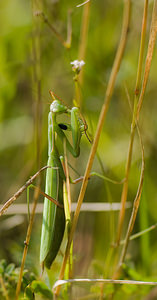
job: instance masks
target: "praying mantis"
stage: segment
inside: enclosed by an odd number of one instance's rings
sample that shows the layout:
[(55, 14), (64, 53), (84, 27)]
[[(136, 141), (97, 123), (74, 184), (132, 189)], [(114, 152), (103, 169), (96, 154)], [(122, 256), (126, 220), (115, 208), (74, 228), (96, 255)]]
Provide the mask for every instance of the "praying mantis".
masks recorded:
[[(50, 107), (50, 111), (48, 117), (48, 161), (47, 165), (51, 167), (46, 170), (46, 176), (45, 195), (49, 195), (51, 199), (55, 200), (55, 203), (46, 197), (44, 199), (43, 221), (42, 226), (41, 236), (40, 255), (40, 261), (42, 268), (46, 267), (46, 268), (50, 269), (53, 262), (58, 252), (63, 238), (65, 227), (65, 217), (63, 195), (63, 184), (66, 179), (66, 177), (60, 156), (56, 144), (56, 140), (58, 136), (63, 143), (64, 139), (66, 142), (66, 146), (68, 150), (74, 157), (78, 157), (80, 153), (80, 142), (82, 134), (87, 131), (87, 125), (85, 121), (79, 112), (79, 108), (75, 107), (68, 109), (60, 100), (56, 100), (53, 93), (50, 91), (53, 101)], [(71, 120), (70, 124), (57, 122), (57, 116), (61, 114), (68, 114)], [(124, 181), (117, 182), (95, 172), (90, 173), (90, 177), (95, 175), (101, 178), (116, 184), (120, 184)], [(72, 135), (72, 146), (64, 132), (66, 130), (71, 131)]]
[[(48, 117), (48, 165), (52, 168), (48, 168), (46, 172), (46, 178), (45, 193), (57, 201), (59, 205), (57, 205), (45, 197), (44, 202), (43, 219), (41, 235), (40, 257), (40, 261), (43, 267), (50, 268), (58, 252), (63, 238), (65, 226), (65, 215), (63, 207), (63, 183), (66, 179), (60, 156), (56, 144), (56, 138), (59, 137), (61, 141), (66, 140), (66, 147), (71, 153), (74, 157), (78, 157), (80, 152), (80, 142), (82, 134), (86, 129), (86, 125), (83, 121), (80, 115), (78, 107), (73, 107), (70, 111), (60, 100), (56, 100), (52, 92), (50, 91), (53, 101), (50, 107), (50, 111)], [(57, 116), (61, 114), (68, 114), (71, 119), (71, 123), (67, 124), (57, 123)], [(70, 130), (72, 134), (72, 141), (73, 145), (71, 145), (64, 132), (64, 130)]]

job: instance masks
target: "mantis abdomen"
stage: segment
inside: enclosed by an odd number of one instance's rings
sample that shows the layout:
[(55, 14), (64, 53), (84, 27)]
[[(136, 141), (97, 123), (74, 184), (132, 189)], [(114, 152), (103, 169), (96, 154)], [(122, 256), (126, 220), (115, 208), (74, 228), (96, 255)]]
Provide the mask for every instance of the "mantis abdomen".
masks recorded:
[[(44, 200), (43, 222), (42, 229), (41, 239), (40, 256), (40, 262), (44, 265), (49, 269), (58, 252), (63, 238), (65, 226), (65, 218), (64, 209), (57, 206), (46, 198)], [(46, 178), (46, 186), (45, 193), (46, 193), (56, 200), (61, 204), (63, 204), (63, 174), (64, 174), (60, 160), (56, 149), (53, 150), (48, 160), (48, 165), (52, 167), (47, 169)]]

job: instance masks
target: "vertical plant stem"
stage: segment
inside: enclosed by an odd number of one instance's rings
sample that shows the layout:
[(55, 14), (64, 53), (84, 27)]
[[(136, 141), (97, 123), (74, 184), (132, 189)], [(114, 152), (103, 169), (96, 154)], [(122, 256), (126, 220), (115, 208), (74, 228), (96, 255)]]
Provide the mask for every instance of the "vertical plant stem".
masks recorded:
[[(90, 1), (84, 5), (83, 12), (82, 24), (80, 38), (79, 51), (78, 56), (79, 60), (84, 60), (85, 62), (86, 50), (87, 46), (88, 32), (89, 23), (90, 11)], [(79, 75), (79, 84), (82, 86), (84, 75), (84, 68), (83, 68)], [(81, 102), (80, 104), (81, 107)], [(81, 101), (81, 99), (79, 100)]]
[[(35, 127), (36, 149), (36, 164), (38, 169), (40, 169), (41, 163), (41, 128), (42, 124), (41, 119), (41, 78), (40, 57), (40, 30), (39, 21), (33, 19), (34, 22), (33, 27), (34, 31), (32, 35), (32, 41), (33, 55), (34, 67), (33, 72), (34, 70), (34, 86), (33, 90), (37, 91), (36, 92), (36, 98), (35, 119)], [(34, 220), (36, 207), (40, 192), (40, 186), (41, 178), (39, 175), (37, 184), (38, 188), (35, 190), (34, 194), (33, 203), (33, 207), (32, 212), (27, 231), (24, 250), (21, 265), (19, 277), (16, 289), (16, 300), (19, 298), (20, 291), (21, 289), (22, 277), (26, 258), (30, 239)], [(35, 0), (32, 0), (32, 8), (33, 16), (34, 18), (34, 12), (38, 10), (40, 8), (37, 5)], [(40, 2), (37, 4), (40, 5)]]
[[(124, 7), (123, 22), (121, 36), (114, 63), (113, 66), (109, 80), (103, 106), (100, 115), (96, 132), (95, 136), (88, 161), (85, 173), (83, 180), (82, 185), (77, 204), (77, 207), (74, 216), (70, 233), (69, 238), (67, 244), (66, 250), (62, 265), (60, 272), (59, 279), (63, 278), (67, 260), (69, 255), (70, 247), (76, 227), (81, 207), (85, 193), (88, 182), (88, 180), (94, 159), (96, 152), (101, 132), (105, 118), (110, 102), (114, 87), (117, 75), (122, 59), (126, 43), (127, 36), (130, 17), (131, 0), (128, 0), (124, 2)], [(56, 296), (59, 292), (61, 287), (57, 287), (56, 292)]]
[(22, 278), (25, 262), (27, 254), (29, 242), (30, 240), (32, 229), (33, 224), (34, 220), (36, 207), (40, 192), (40, 189), (37, 188), (34, 193), (34, 200), (32, 212), (30, 219), (30, 220), (27, 231), (25, 243), (21, 265), (19, 277), (18, 282), (16, 289), (16, 295), (15, 299), (17, 300), (19, 297), (20, 292), (21, 288)]
[(131, 164), (133, 147), (135, 131), (136, 124), (137, 110), (138, 97), (139, 93), (141, 80), (142, 72), (142, 68), (144, 56), (144, 50), (146, 31), (147, 18), (148, 6), (148, 0), (145, 0), (143, 18), (142, 25), (141, 38), (139, 56), (137, 74), (135, 90), (134, 104), (133, 115), (132, 119), (131, 130), (129, 146), (126, 164), (125, 173), (125, 181), (123, 185), (122, 193), (121, 198), (121, 209), (119, 214), (119, 218), (117, 236), (117, 245), (118, 247), (120, 241), (122, 230), (124, 220), (125, 212), (125, 205), (127, 198), (128, 190), (128, 186), (129, 176)]
[[(151, 258), (150, 239), (150, 233), (141, 235), (140, 240), (140, 245), (141, 257), (142, 265), (143, 265), (148, 275), (151, 267)], [(139, 207), (139, 218), (140, 232), (142, 232), (146, 227), (148, 230), (149, 226), (149, 214), (147, 196), (146, 189), (146, 185), (144, 182), (143, 192), (140, 206)]]
[[(87, 45), (88, 29), (89, 25), (90, 7), (90, 1), (84, 5), (83, 10), (82, 22), (80, 36), (80, 40), (78, 54), (78, 60), (82, 60), (85, 61), (86, 51)], [(82, 105), (82, 102), (80, 88), (82, 86), (83, 82), (84, 72), (84, 68), (82, 68), (81, 72), (77, 75), (74, 77), (75, 87), (75, 99), (80, 109), (81, 109)]]
[(72, 24), (71, 17), (72, 11), (70, 10), (68, 10), (68, 14), (67, 25), (67, 39), (65, 43), (64, 42), (64, 47), (65, 45), (67, 49), (70, 49), (72, 40)]
[(1, 288), (3, 292), (3, 296), (4, 296), (6, 300), (10, 300), (10, 298), (9, 298), (7, 290), (5, 286), (5, 283), (2, 276), (0, 274), (0, 282)]
[(140, 132), (138, 127), (137, 127), (140, 140), (142, 155), (142, 163), (140, 179), (138, 188), (137, 192), (133, 205), (133, 207), (131, 215), (127, 232), (124, 245), (122, 251), (118, 266), (118, 268), (113, 277), (115, 279), (119, 277), (121, 270), (122, 265), (124, 261), (128, 246), (130, 237), (133, 229), (137, 214), (140, 202), (142, 190), (143, 185), (144, 173), (144, 148), (141, 137)]
[[(78, 57), (79, 60), (83, 60), (85, 59), (87, 43), (88, 30), (89, 24), (90, 8), (90, 1), (84, 5), (83, 12), (82, 22), (80, 38), (79, 50)], [(83, 72), (81, 72), (79, 78), (80, 76), (80, 83), (82, 82), (83, 76)]]
[[(34, 30), (32, 38), (33, 57), (34, 65), (33, 72), (34, 70), (33, 90), (35, 90), (35, 125), (36, 145), (36, 153), (37, 169), (40, 169), (41, 163), (41, 134), (42, 128), (41, 115), (42, 108), (41, 101), (41, 76), (40, 57), (40, 32), (39, 21), (37, 17), (35, 21), (34, 19)], [(36, 7), (34, 3), (32, 6), (33, 13), (34, 12)], [(34, 2), (33, 0), (32, 5)]]
[(156, 40), (157, 30), (157, 1), (155, 0), (154, 0), (154, 4), (152, 16), (152, 20), (151, 24), (150, 35), (148, 47), (146, 60), (145, 67), (144, 78), (143, 80), (141, 92), (138, 105), (137, 112), (137, 119), (139, 119), (139, 115), (143, 101), (143, 99), (146, 87), (148, 80), (152, 59), (153, 54)]

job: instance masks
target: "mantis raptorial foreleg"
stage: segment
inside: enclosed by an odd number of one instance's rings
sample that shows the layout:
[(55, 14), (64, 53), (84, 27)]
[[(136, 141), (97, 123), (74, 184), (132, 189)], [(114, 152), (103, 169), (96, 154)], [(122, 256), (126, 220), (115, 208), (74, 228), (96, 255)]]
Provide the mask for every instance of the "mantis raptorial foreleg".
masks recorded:
[(37, 189), (38, 189), (40, 194), (46, 198), (57, 206), (63, 209), (64, 208), (63, 204), (61, 204), (53, 198), (51, 197), (40, 189), (40, 188), (32, 184), (30, 184), (27, 188), (27, 197), (28, 213), (28, 218), (30, 218), (30, 214), (29, 203), (30, 203), (29, 198), (29, 192), (30, 188)]
[(46, 167), (43, 167), (30, 178), (16, 193), (10, 198), (8, 200), (2, 207), (0, 210), (0, 216), (2, 216), (5, 212), (13, 203), (13, 202), (17, 200), (20, 196), (33, 182), (40, 174), (40, 173), (50, 167), (48, 166), (44, 166)]

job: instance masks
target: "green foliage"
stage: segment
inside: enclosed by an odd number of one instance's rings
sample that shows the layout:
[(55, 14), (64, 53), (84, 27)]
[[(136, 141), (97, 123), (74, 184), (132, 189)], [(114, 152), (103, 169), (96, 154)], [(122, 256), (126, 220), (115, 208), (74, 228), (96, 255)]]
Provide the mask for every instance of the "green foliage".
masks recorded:
[[(36, 299), (35, 295), (39, 295), (38, 294), (42, 296), (42, 299), (53, 299), (53, 295), (51, 291), (44, 282), (37, 280), (35, 274), (32, 273), (27, 270), (24, 270), (22, 279), (21, 298), (27, 300), (31, 300)], [(15, 295), (16, 286), (18, 281), (19, 273), (19, 268), (16, 268), (14, 264), (12, 263), (7, 265), (6, 261), (1, 259), (0, 264), (0, 275), (3, 281), (4, 286), (7, 291), (8, 296), (10, 299), (14, 299)], [(6, 299), (5, 294), (5, 292), (2, 285), (0, 288), (0, 299)]]
[(35, 294), (39, 294), (42, 295), (42, 299), (53, 299), (53, 295), (50, 289), (48, 289), (48, 288), (45, 283), (44, 283), (40, 281), (39, 281), (36, 280), (32, 281), (30, 285), (26, 287), (25, 291), (24, 300), (31, 300), (35, 299)]
[[(7, 263), (4, 259), (0, 261), (0, 275), (3, 281), (4, 286), (7, 291), (8, 297), (10, 297), (10, 299), (14, 299), (15, 295), (16, 286), (18, 281), (19, 273), (19, 268), (15, 267), (16, 266), (12, 263), (7, 265)], [(32, 273), (25, 269), (23, 273), (22, 282), (22, 287), (21, 292), (24, 292), (25, 289), (32, 281), (33, 283), (36, 277), (35, 274)], [(5, 294), (5, 292), (2, 285), (1, 284), (0, 291), (0, 299), (6, 299)]]

